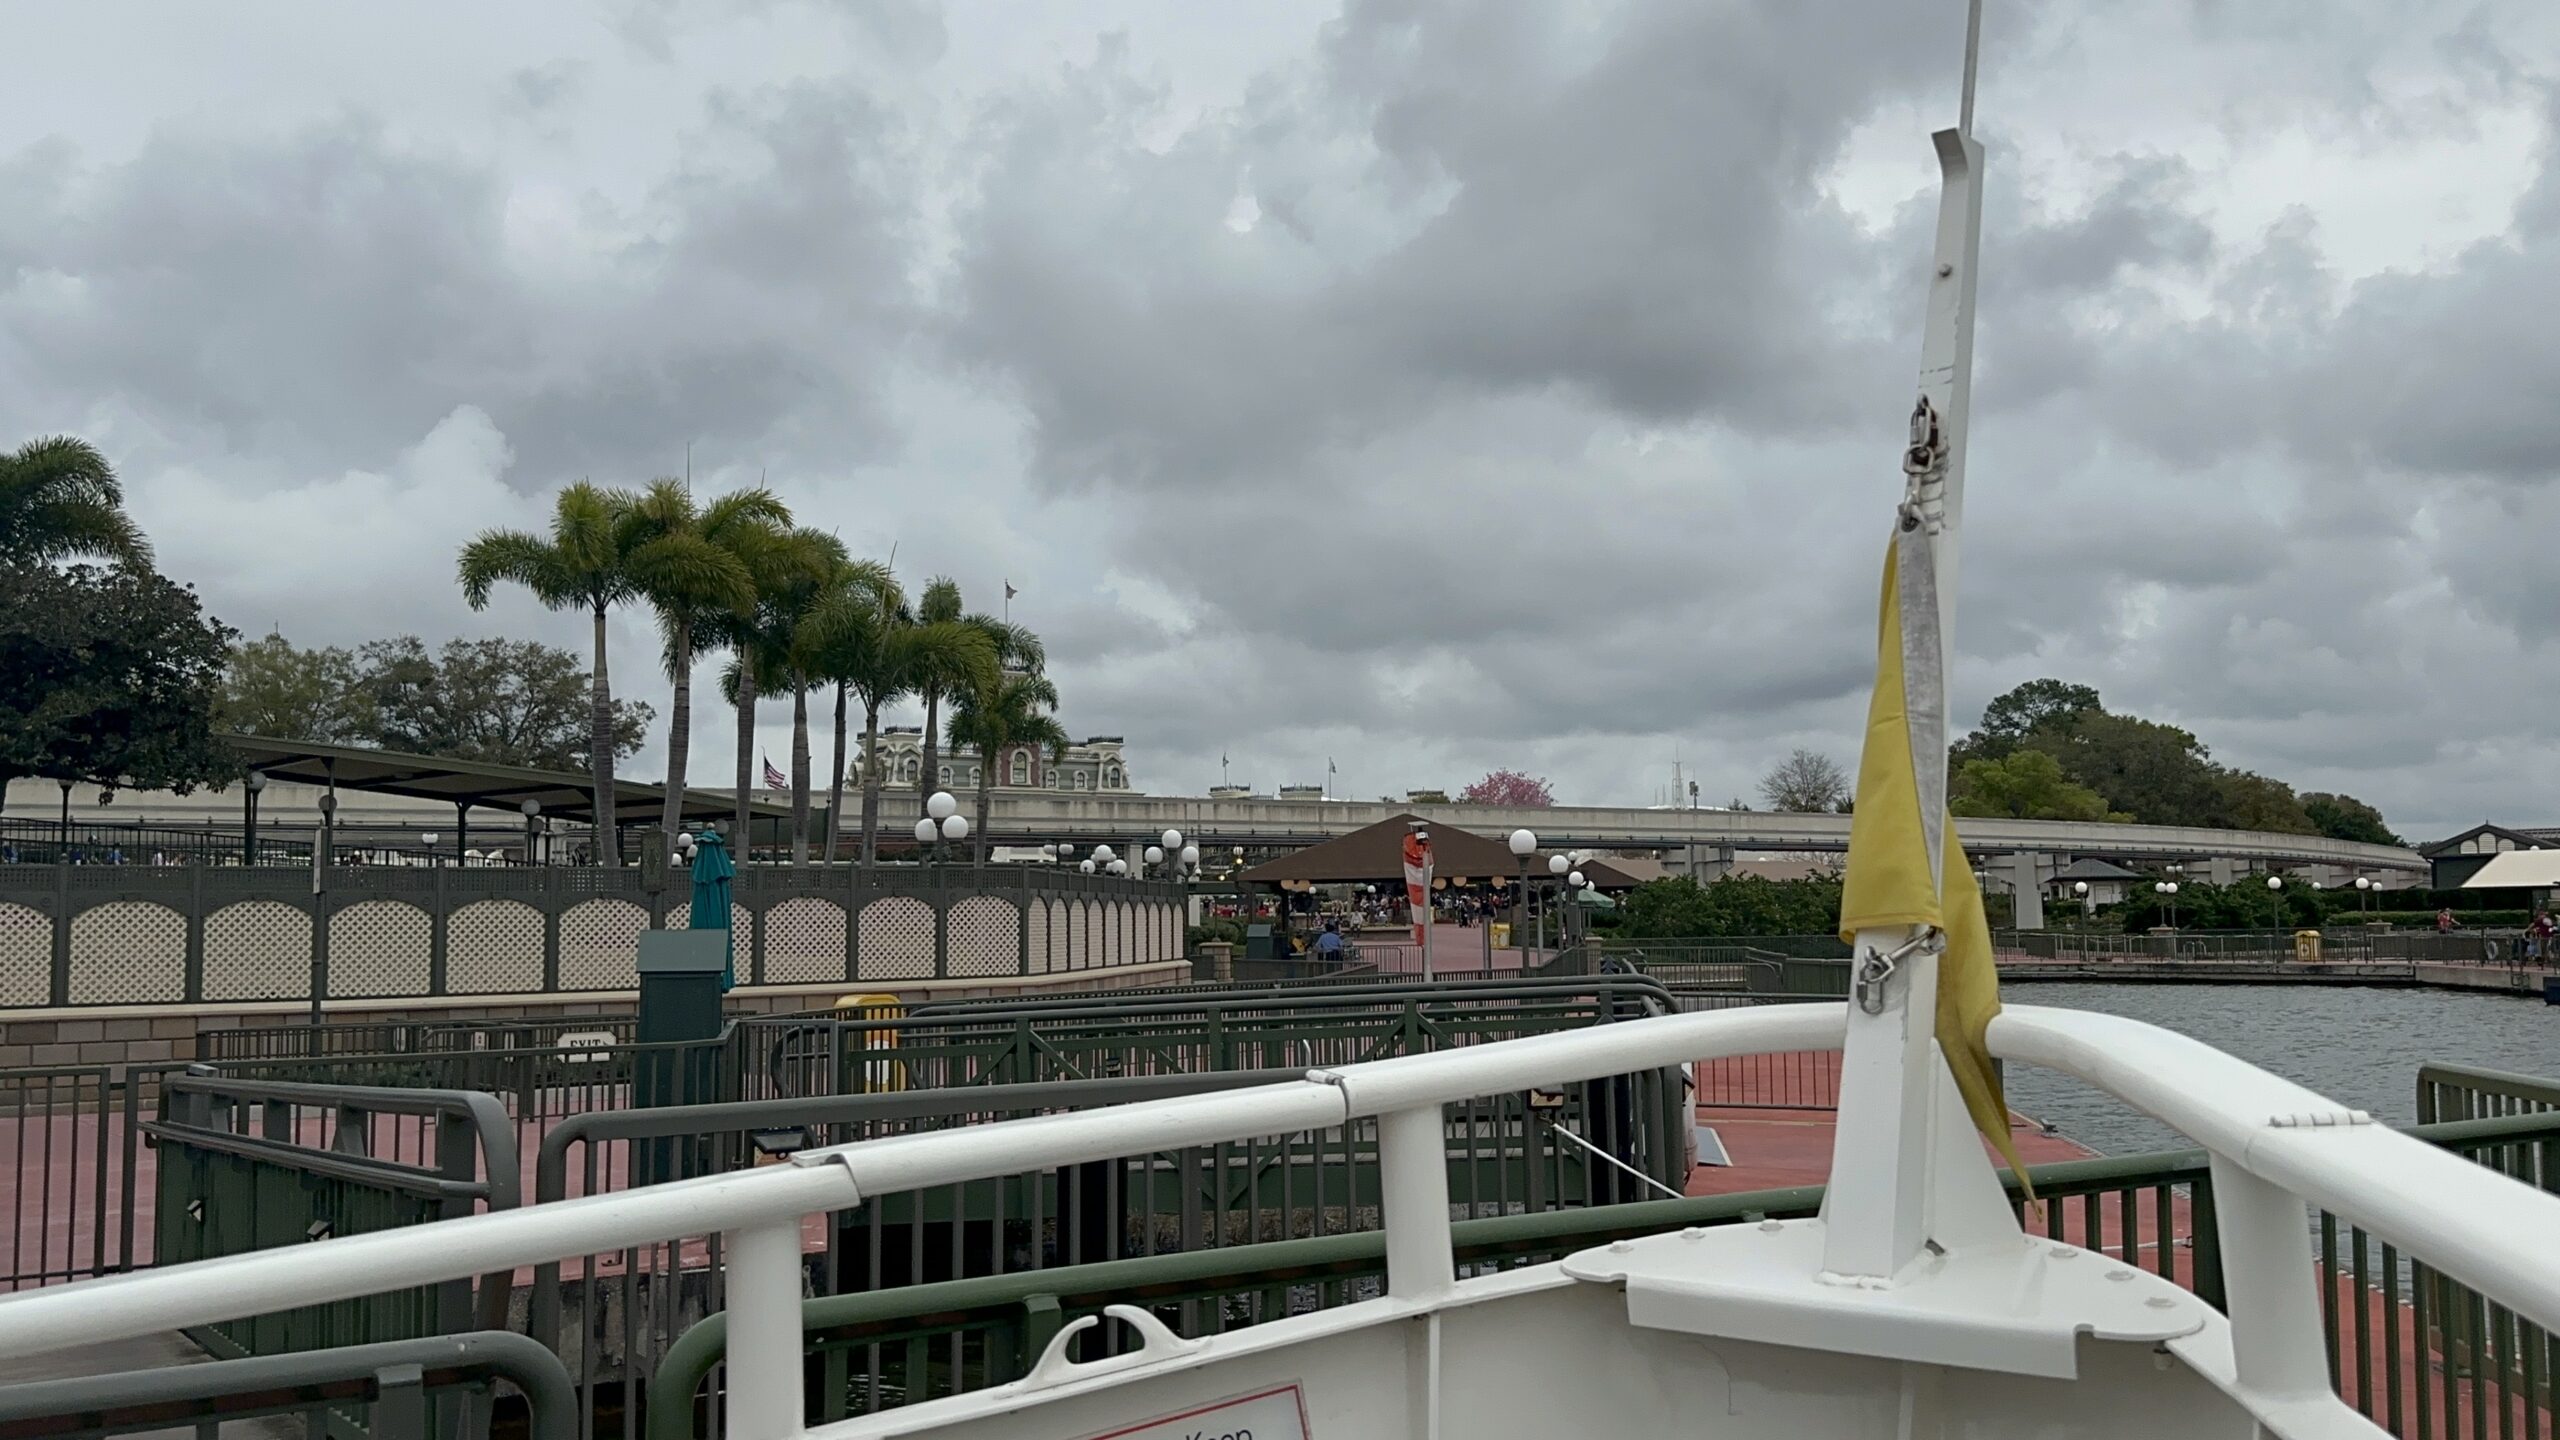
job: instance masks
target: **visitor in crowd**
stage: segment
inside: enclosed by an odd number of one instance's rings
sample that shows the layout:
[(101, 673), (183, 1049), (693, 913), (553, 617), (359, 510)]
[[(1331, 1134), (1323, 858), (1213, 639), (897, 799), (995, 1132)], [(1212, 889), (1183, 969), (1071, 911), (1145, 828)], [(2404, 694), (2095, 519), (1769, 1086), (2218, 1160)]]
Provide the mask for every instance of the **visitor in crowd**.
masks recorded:
[(2456, 919), (2449, 907), (2440, 908), (2435, 922), (2436, 928), (2439, 934), (2449, 933), (2456, 928)]
[(2526, 931), (2524, 942), (2524, 952), (2527, 963), (2540, 964), (2549, 952), (2554, 926), (2553, 918), (2546, 908), (2537, 912)]
[(1339, 962), (1343, 957), (1344, 941), (1339, 929), (1339, 921), (1328, 920), (1315, 943), (1315, 952), (1320, 959), (1330, 962)]

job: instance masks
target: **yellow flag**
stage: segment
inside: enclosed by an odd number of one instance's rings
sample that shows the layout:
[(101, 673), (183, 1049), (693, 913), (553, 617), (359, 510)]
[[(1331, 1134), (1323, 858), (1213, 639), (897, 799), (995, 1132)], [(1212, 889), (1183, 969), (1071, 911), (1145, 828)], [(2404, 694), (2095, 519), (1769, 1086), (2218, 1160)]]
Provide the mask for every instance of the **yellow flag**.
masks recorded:
[(1939, 967), (1934, 1031), (1971, 1118), (2023, 1180), (2024, 1171), (2012, 1144), (2005, 1096), (1986, 1044), (1986, 1025), (2000, 1010), (1994, 955), (1981, 896), (1950, 819), (1943, 829), (1944, 901), (1932, 881), (1906, 714), (1901, 617), (1897, 596), (1895, 546), (1888, 544), (1883, 574), (1877, 678), (1863, 743), (1844, 886), (1839, 938), (1848, 943), (1860, 929), (1934, 925), (1947, 936)]

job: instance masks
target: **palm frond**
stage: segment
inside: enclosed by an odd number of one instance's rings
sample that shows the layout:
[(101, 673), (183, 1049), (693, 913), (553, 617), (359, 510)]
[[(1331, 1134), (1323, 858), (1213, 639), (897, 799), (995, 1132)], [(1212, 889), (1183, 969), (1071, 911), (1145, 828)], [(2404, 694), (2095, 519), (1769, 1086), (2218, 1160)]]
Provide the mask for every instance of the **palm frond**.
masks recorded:
[(120, 483), (111, 464), (94, 446), (74, 436), (53, 436), (36, 439), (0, 457), (0, 552), (47, 560), (90, 555), (146, 567), (152, 554), (138, 527), (123, 510)]
[(475, 610), (485, 608), (494, 585), (505, 581), (524, 585), (549, 609), (573, 608), (583, 600), (557, 549), (541, 538), (522, 531), (492, 530), (483, 532), (462, 549), (456, 571), (467, 603)]

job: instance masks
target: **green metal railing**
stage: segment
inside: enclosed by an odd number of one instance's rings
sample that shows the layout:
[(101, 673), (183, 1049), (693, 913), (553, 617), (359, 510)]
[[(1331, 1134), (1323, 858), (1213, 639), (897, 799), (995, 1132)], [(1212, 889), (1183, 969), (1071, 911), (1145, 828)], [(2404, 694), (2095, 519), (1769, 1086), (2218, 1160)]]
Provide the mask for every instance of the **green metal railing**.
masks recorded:
[(557, 1356), (524, 1337), (504, 1332), (482, 1331), (286, 1355), (256, 1357), (0, 1386), (0, 1440), (97, 1440), (116, 1435), (172, 1433), (173, 1421), (210, 1440), (225, 1423), (256, 1420), (297, 1421), (312, 1440), (351, 1431), (380, 1440), (425, 1440), (488, 1434), (501, 1380), (522, 1397), (526, 1440), (574, 1440), (577, 1418), (573, 1393)]
[[(1380, 1295), (1385, 1271), (1383, 1236), (1370, 1231), (809, 1300), (803, 1313), (817, 1385), (813, 1423), (878, 1412), (1017, 1379), (1065, 1325), (1114, 1303), (1144, 1305), (1184, 1335), (1211, 1334)], [(2551, 1339), (2334, 1215), (2312, 1220), (2325, 1286), (2324, 1314), (2337, 1393), (2378, 1424), (2411, 1440), (2482, 1440), (2549, 1435)], [(2030, 1167), (2037, 1202), (2024, 1202), (2015, 1175), (2001, 1176), (2028, 1229), (2163, 1275), (2221, 1307), (2223, 1282), (2207, 1152), (2190, 1150)], [(1684, 1227), (1811, 1215), (1819, 1209), (1821, 1186), (1457, 1221), (1451, 1234), (1461, 1276), (1552, 1260), (1596, 1244)], [(645, 1423), (651, 1440), (686, 1440), (714, 1413), (726, 1318), (713, 1315), (675, 1342), (650, 1385)], [(2534, 1114), (2418, 1127), (2411, 1133), (2549, 1190), (2559, 1178), (2560, 1115)], [(2521, 1154), (2539, 1157), (2521, 1171), (2506, 1168)], [(2420, 1335), (2434, 1336), (2431, 1352), (2415, 1348)]]
[(2421, 1123), (2543, 1113), (2560, 1110), (2560, 1082), (2502, 1071), (2467, 1066), (2431, 1063), (2421, 1067), (2417, 1080), (2416, 1115)]
[[(163, 1078), (163, 1115), (141, 1126), (157, 1153), (154, 1263), (169, 1264), (235, 1255), (512, 1207), (520, 1200), (514, 1130), (491, 1096), (453, 1091), (310, 1086), (239, 1080), (200, 1070)], [(497, 1274), (481, 1281), (476, 1299), (467, 1281), (243, 1318), (196, 1334), (197, 1341), (221, 1356), (270, 1355), (355, 1343), (419, 1338), (471, 1327), (504, 1328), (512, 1277)]]

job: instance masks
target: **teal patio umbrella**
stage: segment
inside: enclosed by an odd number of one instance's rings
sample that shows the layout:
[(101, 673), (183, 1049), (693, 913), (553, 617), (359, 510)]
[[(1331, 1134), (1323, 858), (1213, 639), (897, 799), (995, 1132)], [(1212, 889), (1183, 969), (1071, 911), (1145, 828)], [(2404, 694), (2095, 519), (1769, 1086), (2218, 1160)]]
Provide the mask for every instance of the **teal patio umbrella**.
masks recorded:
[(734, 960), (735, 945), (732, 930), (731, 882), (736, 870), (725, 850), (725, 842), (717, 832), (706, 831), (697, 836), (691, 868), (693, 886), (689, 925), (694, 930), (718, 929), (728, 936), (721, 989), (724, 994), (735, 988)]

